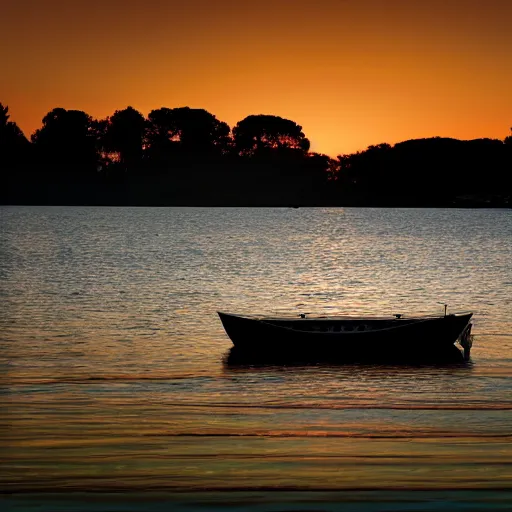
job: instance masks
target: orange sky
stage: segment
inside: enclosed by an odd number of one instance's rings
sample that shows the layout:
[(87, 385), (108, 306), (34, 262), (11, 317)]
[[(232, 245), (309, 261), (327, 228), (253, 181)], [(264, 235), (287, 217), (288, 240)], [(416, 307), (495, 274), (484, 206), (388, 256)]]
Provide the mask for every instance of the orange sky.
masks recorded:
[(261, 0), (257, 3), (243, 0), (2, 0), (0, 44), (0, 102), (9, 106), (11, 115), (27, 136), (40, 126), (42, 117), (54, 107), (83, 110), (99, 119), (131, 104), (146, 116), (150, 110), (164, 106), (204, 108), (232, 126), (249, 114), (276, 114), (299, 123), (312, 142), (312, 150), (334, 155), (363, 149), (372, 144), (439, 135), (464, 139), (484, 137), (505, 138), (512, 123), (512, 0)]

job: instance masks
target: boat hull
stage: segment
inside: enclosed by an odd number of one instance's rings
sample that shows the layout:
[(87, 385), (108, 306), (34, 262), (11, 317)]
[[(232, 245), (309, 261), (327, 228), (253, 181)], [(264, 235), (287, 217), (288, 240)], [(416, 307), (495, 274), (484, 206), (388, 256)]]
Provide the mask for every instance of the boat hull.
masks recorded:
[(347, 320), (325, 319), (275, 319), (253, 318), (219, 312), (219, 316), (226, 332), (238, 352), (257, 355), (273, 355), (283, 359), (292, 358), (325, 357), (350, 358), (361, 356), (366, 357), (418, 357), (453, 352), (454, 344), (470, 325), (471, 313), (435, 317), (401, 318), (371, 320), (363, 318)]

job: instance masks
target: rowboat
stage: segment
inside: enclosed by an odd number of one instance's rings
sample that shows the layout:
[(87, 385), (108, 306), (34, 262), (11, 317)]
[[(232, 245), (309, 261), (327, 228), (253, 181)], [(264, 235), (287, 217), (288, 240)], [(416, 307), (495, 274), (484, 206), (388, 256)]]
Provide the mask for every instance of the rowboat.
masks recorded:
[(364, 356), (370, 354), (374, 357), (385, 356), (434, 356), (454, 349), (454, 345), (457, 341), (463, 349), (465, 359), (469, 358), (471, 346), (471, 325), (472, 312), (457, 313), (434, 316), (408, 316), (400, 313), (390, 317), (316, 316), (305, 315), (281, 317), (238, 315), (218, 311), (218, 315), (228, 336), (237, 350), (249, 354), (261, 354), (285, 357), (296, 357), (305, 358), (309, 356), (344, 357)]

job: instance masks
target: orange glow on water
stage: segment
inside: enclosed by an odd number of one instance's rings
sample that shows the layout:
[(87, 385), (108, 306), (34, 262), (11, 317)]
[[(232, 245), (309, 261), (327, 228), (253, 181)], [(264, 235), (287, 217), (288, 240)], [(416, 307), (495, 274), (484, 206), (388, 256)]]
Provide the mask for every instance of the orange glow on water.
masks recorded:
[(439, 135), (465, 139), (483, 137), (505, 138), (512, 122), (512, 96), (509, 91), (512, 76), (512, 3), (508, 0), (480, 0), (412, 2), (403, 0), (326, 1), (261, 0), (258, 4), (231, 1), (147, 2), (143, 6), (132, 0), (78, 0), (74, 2), (29, 0), (23, 3), (11, 2), (3, 10), (3, 28), (0, 38), (0, 57), (3, 63), (0, 100), (9, 106), (12, 117), (29, 136), (41, 124), (42, 117), (53, 107), (76, 108), (100, 119), (130, 104), (145, 114), (160, 106), (204, 108), (232, 126), (248, 115), (264, 113), (290, 118), (303, 126), (314, 150), (334, 155), (362, 149), (371, 144)]

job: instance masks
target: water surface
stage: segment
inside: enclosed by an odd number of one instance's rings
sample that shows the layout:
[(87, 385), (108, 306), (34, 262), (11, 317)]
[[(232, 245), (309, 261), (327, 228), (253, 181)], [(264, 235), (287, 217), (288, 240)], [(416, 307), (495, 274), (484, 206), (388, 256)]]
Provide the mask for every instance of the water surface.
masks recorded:
[[(319, 209), (1, 207), (0, 255), (1, 331), (2, 440), (4, 460), (0, 474), (2, 489), (14, 495), (12, 506), (24, 510), (40, 506), (69, 508), (68, 492), (134, 493), (145, 498), (146, 507), (193, 506), (200, 490), (205, 501), (227, 509), (250, 506), (304, 506), (312, 501), (330, 509), (348, 498), (368, 510), (385, 494), (398, 507), (420, 506), (435, 491), (439, 503), (473, 511), (476, 503), (505, 510), (511, 503), (512, 322), (510, 318), (512, 281), (512, 215), (510, 210), (406, 209)], [(398, 313), (441, 313), (446, 302), (450, 311), (474, 311), (474, 344), (470, 363), (442, 365), (343, 365), (275, 366), (231, 365), (227, 359), (231, 345), (216, 315), (217, 310), (247, 313), (393, 314)], [(103, 509), (115, 510), (121, 495), (102, 494)], [(122, 508), (138, 506), (127, 497)], [(81, 504), (87, 511), (95, 504)]]

